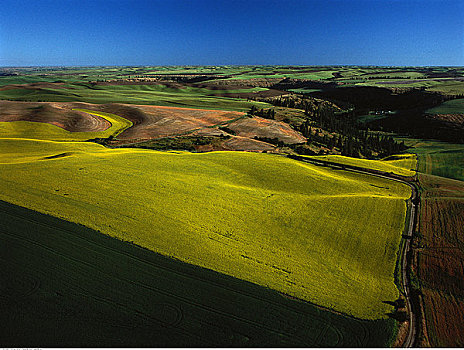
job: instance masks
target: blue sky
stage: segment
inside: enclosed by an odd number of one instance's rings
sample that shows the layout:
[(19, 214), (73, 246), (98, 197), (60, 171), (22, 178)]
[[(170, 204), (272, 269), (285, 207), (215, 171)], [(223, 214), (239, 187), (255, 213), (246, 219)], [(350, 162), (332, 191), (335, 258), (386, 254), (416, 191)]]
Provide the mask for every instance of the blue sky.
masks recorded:
[(269, 0), (45, 0), (2, 0), (0, 12), (0, 66), (59, 65), (224, 65), (228, 64), (357, 65), (464, 65), (464, 0)]

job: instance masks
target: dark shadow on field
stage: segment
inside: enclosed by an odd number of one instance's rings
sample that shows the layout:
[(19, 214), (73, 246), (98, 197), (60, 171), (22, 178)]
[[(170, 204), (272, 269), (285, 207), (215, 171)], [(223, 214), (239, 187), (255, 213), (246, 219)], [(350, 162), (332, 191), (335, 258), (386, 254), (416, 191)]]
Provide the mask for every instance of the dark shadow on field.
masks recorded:
[(394, 301), (382, 301), (383, 303), (394, 306), (396, 308), (394, 309), (404, 308), (405, 306), (405, 300), (403, 298), (399, 298)]
[(396, 306), (396, 301), (381, 301), (384, 303), (389, 305), (397, 307)]
[(388, 345), (393, 333), (393, 319), (365, 321), (330, 312), (303, 301), (287, 298), (276, 292), (260, 286), (168, 258), (131, 244), (109, 237), (85, 227), (0, 201), (0, 347), (7, 347), (380, 347)]
[(396, 312), (388, 313), (386, 315), (395, 320), (399, 322), (404, 322), (406, 321), (408, 317), (407, 316), (407, 312), (403, 311), (394, 311)]
[(396, 308), (393, 312), (385, 314), (390, 318), (393, 319), (399, 322), (404, 322), (406, 321), (408, 317), (407, 313), (404, 308), (406, 307), (405, 300), (401, 298), (396, 299), (398, 300), (392, 301), (382, 301), (383, 303), (394, 306)]
[(73, 155), (75, 153), (71, 152), (66, 152), (62, 153), (50, 156), (43, 157), (43, 159), (52, 159), (61, 158)]

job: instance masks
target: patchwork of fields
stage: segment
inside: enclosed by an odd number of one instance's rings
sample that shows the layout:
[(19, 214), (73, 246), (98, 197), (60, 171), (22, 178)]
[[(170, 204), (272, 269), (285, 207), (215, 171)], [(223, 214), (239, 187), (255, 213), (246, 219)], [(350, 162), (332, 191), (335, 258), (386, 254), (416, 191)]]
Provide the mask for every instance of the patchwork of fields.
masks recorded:
[(111, 145), (132, 144), (137, 143), (141, 146), (151, 148), (153, 144), (146, 143), (146, 141), (171, 138), (176, 143), (177, 137), (188, 136), (206, 137), (211, 136), (219, 138), (214, 145), (208, 144), (208, 150), (241, 150), (274, 151), (276, 146), (255, 139), (255, 137), (275, 138), (289, 144), (301, 143), (305, 141), (304, 137), (284, 122), (249, 116), (242, 112), (158, 106), (115, 104), (98, 105), (85, 103), (43, 103), (0, 101), (0, 137), (38, 139), (60, 141), (83, 141), (107, 138), (111, 138)]
[[(415, 237), (417, 260), (410, 281), (423, 292), (426, 325), (431, 344), (441, 346), (461, 346), (460, 330), (464, 319), (462, 271), (463, 154), (462, 145), (407, 139), (415, 154), (392, 155), (379, 161), (341, 156), (381, 157), (405, 150), (389, 144), (383, 132), (377, 133), (378, 144), (366, 142), (369, 132), (358, 136), (344, 120), (364, 113), (366, 123), (382, 117), (405, 118), (401, 111), (423, 100), (433, 106), (429, 113), (457, 113), (462, 107), (462, 98), (443, 102), (429, 91), (458, 96), (464, 83), (461, 69), (362, 67), (213, 66), (209, 67), (99, 67), (44, 71), (24, 68), (25, 74), (0, 76), (0, 222), (0, 246), (7, 247), (0, 257), (3, 273), (0, 277), (0, 321), (10, 326), (0, 336), (15, 346), (216, 346), (342, 346), (346, 347), (385, 346), (402, 343), (404, 306), (398, 290), (398, 256), (411, 188), (395, 181), (343, 170), (337, 166), (320, 166), (290, 159), (286, 154), (390, 173), (412, 179), (418, 168), (422, 191), (420, 232)], [(347, 152), (348, 139), (365, 139), (358, 150)], [(443, 115), (434, 122), (451, 122), (450, 116)], [(232, 152), (239, 150), (272, 153)]]
[(407, 143), (412, 146), (411, 151), (416, 153), (418, 157), (419, 182), (421, 187), (421, 199), (419, 229), (419, 235), (417, 239), (416, 266), (414, 272), (416, 280), (416, 288), (420, 289), (424, 306), (425, 336), (431, 346), (442, 347), (462, 347), (464, 343), (462, 331), (464, 324), (464, 272), (463, 268), (464, 260), (463, 240), (464, 234), (464, 175), (463, 171), (464, 157), (464, 146), (457, 144), (453, 144), (435, 141), (406, 139)]

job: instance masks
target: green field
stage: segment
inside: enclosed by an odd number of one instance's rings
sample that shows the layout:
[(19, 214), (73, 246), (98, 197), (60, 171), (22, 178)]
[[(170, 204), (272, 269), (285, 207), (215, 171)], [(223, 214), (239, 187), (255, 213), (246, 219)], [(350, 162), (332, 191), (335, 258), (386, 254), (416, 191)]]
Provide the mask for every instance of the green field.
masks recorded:
[(0, 277), (0, 337), (2, 346), (29, 347), (256, 347), (387, 347), (394, 335), (394, 320), (363, 321), (326, 311), (308, 303), (285, 297), (279, 293), (263, 287), (167, 258), (131, 244), (106, 236), (80, 225), (74, 224), (0, 201), (0, 238), (2, 270)]
[(464, 114), (464, 99), (453, 99), (455, 100), (450, 100), (445, 102), (441, 105), (437, 107), (433, 108), (427, 110), (426, 113), (433, 114)]
[(389, 88), (409, 88), (424, 89), (431, 92), (438, 92), (447, 95), (462, 95), (464, 91), (464, 81), (458, 81), (450, 79), (448, 80), (439, 80), (427, 79), (416, 81), (414, 79), (408, 80), (400, 80), (397, 82), (389, 81), (385, 80), (369, 80), (356, 83), (356, 86), (371, 86)]
[(0, 139), (1, 189), (0, 199), (15, 204), (81, 224), (122, 240), (130, 241), (159, 253), (277, 290), (356, 317), (370, 319), (384, 318), (393, 308), (383, 302), (396, 300), (398, 293), (393, 278), (396, 256), (405, 220), (406, 202), (411, 190), (405, 185), (365, 175), (333, 170), (302, 163), (276, 155), (228, 152), (214, 152), (205, 154), (169, 153), (135, 149), (107, 149), (97, 144), (13, 139)]
[(409, 152), (417, 154), (418, 162), (418, 171), (422, 173), (434, 175), (464, 181), (464, 145), (460, 144), (453, 144), (445, 142), (404, 138), (397, 138), (405, 141), (405, 144), (410, 147), (407, 152)]
[(254, 105), (260, 108), (268, 108), (272, 106), (262, 102), (252, 102), (241, 99), (215, 96), (215, 94), (225, 93), (250, 92), (262, 91), (267, 89), (262, 88), (258, 88), (234, 90), (212, 90), (200, 88), (184, 87), (186, 88), (170, 88), (163, 85), (124, 85), (94, 86), (84, 83), (68, 84), (66, 88), (37, 88), (33, 89), (19, 88), (4, 90), (0, 90), (0, 99), (19, 101), (27, 101), (38, 102), (42, 101), (65, 102), (71, 102), (75, 101), (99, 104), (108, 103), (119, 103), (144, 104), (179, 107), (186, 107), (208, 109), (226, 110), (247, 111)]

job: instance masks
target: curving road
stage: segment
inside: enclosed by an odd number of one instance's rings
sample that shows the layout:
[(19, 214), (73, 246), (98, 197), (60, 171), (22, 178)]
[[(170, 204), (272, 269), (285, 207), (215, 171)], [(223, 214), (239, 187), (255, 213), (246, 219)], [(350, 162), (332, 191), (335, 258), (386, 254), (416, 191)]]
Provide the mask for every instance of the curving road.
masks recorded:
[(409, 327), (407, 336), (402, 346), (403, 347), (413, 347), (418, 333), (417, 330), (419, 326), (417, 314), (418, 310), (414, 310), (413, 303), (411, 302), (410, 283), (407, 271), (408, 271), (408, 256), (411, 249), (411, 242), (416, 224), (417, 218), (417, 206), (419, 202), (418, 192), (412, 181), (407, 181), (403, 178), (397, 175), (380, 171), (353, 166), (340, 164), (328, 161), (310, 159), (303, 157), (290, 155), (287, 157), (297, 160), (317, 165), (327, 166), (340, 168), (344, 170), (361, 173), (373, 176), (384, 178), (402, 183), (408, 185), (412, 190), (410, 201), (410, 214), (407, 235), (403, 235), (404, 242), (404, 246), (401, 259), (401, 267), (403, 294), (406, 300), (409, 319)]

